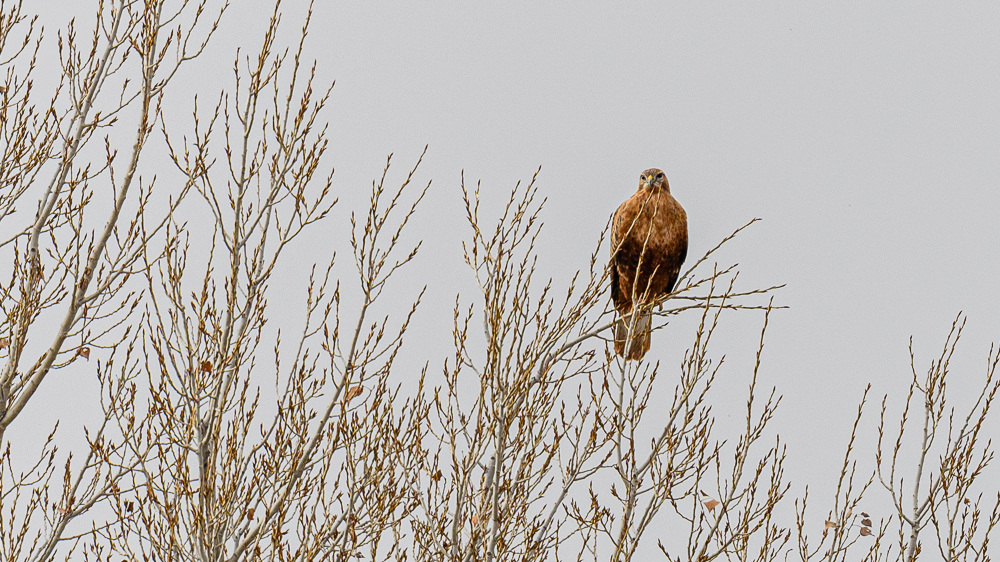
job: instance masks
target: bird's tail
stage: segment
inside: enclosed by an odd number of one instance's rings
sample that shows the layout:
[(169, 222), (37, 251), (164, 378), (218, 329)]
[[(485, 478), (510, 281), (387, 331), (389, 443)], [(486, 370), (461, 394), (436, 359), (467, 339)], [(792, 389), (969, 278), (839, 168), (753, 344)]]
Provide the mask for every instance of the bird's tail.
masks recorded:
[(615, 350), (618, 355), (623, 356), (627, 360), (640, 360), (650, 348), (651, 336), (652, 312), (647, 307), (625, 314), (619, 316), (615, 326)]

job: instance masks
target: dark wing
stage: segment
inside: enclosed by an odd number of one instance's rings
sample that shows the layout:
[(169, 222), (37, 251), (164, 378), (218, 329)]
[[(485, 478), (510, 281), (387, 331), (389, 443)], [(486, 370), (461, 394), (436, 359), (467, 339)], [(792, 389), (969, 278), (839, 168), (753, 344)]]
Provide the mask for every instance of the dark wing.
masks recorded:
[(665, 289), (665, 293), (669, 293), (673, 291), (675, 284), (679, 277), (680, 269), (686, 258), (688, 249), (688, 235), (686, 215), (682, 207), (678, 204), (680, 212), (680, 220), (676, 222), (679, 230), (679, 235), (676, 247), (674, 249), (674, 259), (672, 260), (675, 265), (675, 269), (672, 273), (672, 277)]
[(610, 269), (611, 293), (613, 303), (616, 309), (620, 310), (624, 309), (627, 310), (630, 304), (624, 296), (621, 290), (620, 279), (620, 274), (618, 265), (619, 251), (619, 247), (626, 232), (623, 232), (621, 215), (622, 205), (616, 211), (612, 219), (611, 236), (611, 256), (609, 264)]

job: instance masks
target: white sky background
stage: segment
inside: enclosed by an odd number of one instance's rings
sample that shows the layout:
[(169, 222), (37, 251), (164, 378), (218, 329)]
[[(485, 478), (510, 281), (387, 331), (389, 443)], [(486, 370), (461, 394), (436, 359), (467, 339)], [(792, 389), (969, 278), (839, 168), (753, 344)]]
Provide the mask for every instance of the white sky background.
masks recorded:
[[(334, 155), (342, 181), (359, 187), (378, 170), (385, 153), (394, 150), (406, 166), (427, 142), (431, 148), (422, 173), (436, 181), (425, 213), (436, 213), (425, 253), (413, 276), (447, 288), (470, 279), (460, 262), (459, 171), (501, 193), (542, 165), (541, 190), (549, 199), (542, 253), (545, 274), (559, 276), (583, 267), (594, 240), (617, 205), (635, 190), (642, 169), (661, 166), (689, 217), (693, 258), (754, 216), (764, 219), (735, 242), (723, 258), (740, 262), (744, 287), (787, 283), (776, 301), (791, 308), (773, 316), (762, 376), (786, 395), (776, 428), (791, 446), (790, 475), (798, 488), (834, 479), (863, 386), (873, 382), (873, 407), (884, 393), (903, 393), (910, 379), (907, 340), (913, 334), (921, 372), (937, 354), (954, 315), (964, 309), (970, 320), (956, 360), (956, 380), (978, 385), (989, 344), (1000, 336), (1000, 296), (995, 288), (1000, 266), (1000, 40), (1000, 3), (858, 2), (633, 3), (628, 10), (602, 3), (496, 6), (459, 2), (408, 2), (375, 7), (340, 3), (319, 5), (313, 37), (322, 69), (335, 77)], [(732, 363), (717, 412), (741, 415), (750, 356), (760, 330), (758, 317), (730, 317), (732, 329), (715, 346)], [(440, 315), (443, 328), (454, 291), (446, 288), (423, 314)], [(673, 357), (669, 332), (654, 335), (654, 346), (664, 358)], [(878, 418), (869, 416), (866, 434), (873, 438)]]
[[(884, 393), (903, 393), (909, 380), (907, 338), (913, 334), (920, 370), (936, 355), (953, 317), (964, 309), (970, 321), (957, 356), (957, 380), (978, 384), (990, 343), (1000, 338), (1000, 225), (1000, 39), (1000, 2), (739, 2), (632, 3), (628, 9), (600, 3), (534, 3), (503, 7), (463, 2), (350, 3), (317, 2), (309, 46), (322, 78), (337, 81), (330, 109), (332, 145), (329, 155), (343, 207), (329, 232), (317, 232), (284, 263), (326, 260), (328, 244), (338, 245), (346, 261), (350, 249), (337, 230), (363, 201), (388, 152), (395, 152), (396, 178), (413, 163), (425, 144), (431, 145), (417, 181), (435, 180), (412, 233), (426, 245), (397, 293), (402, 307), (425, 282), (433, 286), (417, 321), (424, 329), (411, 340), (415, 376), (426, 359), (437, 367), (446, 353), (455, 291), (474, 298), (459, 242), (465, 235), (459, 185), (461, 169), (499, 202), (517, 180), (528, 180), (539, 164), (541, 193), (548, 198), (540, 253), (542, 273), (563, 282), (585, 263), (612, 210), (635, 190), (641, 170), (660, 166), (689, 216), (692, 260), (754, 216), (764, 219), (734, 242), (720, 259), (740, 262), (743, 288), (787, 283), (775, 302), (790, 308), (773, 314), (764, 361), (763, 384), (776, 386), (786, 397), (774, 428), (790, 446), (788, 474), (795, 494), (835, 477), (857, 401), (866, 383), (873, 383), (873, 407)], [(234, 47), (256, 50), (270, 7), (258, 0), (234, 4), (207, 57), (190, 66), (168, 109), (184, 123), (195, 91), (213, 99), (220, 86), (231, 84)], [(759, 316), (735, 314), (714, 349), (733, 363), (719, 384), (717, 413), (742, 415), (745, 387), (760, 326)], [(690, 337), (669, 329), (653, 335), (654, 351), (671, 370)], [(90, 3), (41, 2), (47, 22), (65, 21), (67, 7), (89, 15)], [(298, 310), (303, 292), (297, 287), (272, 293), (271, 305)], [(286, 2), (285, 31), (297, 31), (305, 2)], [(872, 414), (865, 427), (872, 438), (878, 418)], [(288, 284), (301, 283), (298, 273), (288, 273)]]

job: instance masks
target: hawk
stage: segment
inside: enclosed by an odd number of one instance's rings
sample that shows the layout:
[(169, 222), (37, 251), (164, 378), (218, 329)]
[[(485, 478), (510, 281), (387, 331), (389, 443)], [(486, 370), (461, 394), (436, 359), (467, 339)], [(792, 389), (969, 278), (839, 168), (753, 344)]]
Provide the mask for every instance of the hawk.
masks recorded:
[(614, 328), (615, 351), (627, 360), (640, 360), (650, 348), (652, 321), (650, 306), (672, 291), (687, 253), (688, 235), (686, 212), (672, 196), (667, 179), (661, 170), (653, 168), (642, 172), (637, 192), (617, 208), (612, 221), (610, 271), (612, 300), (618, 315)]

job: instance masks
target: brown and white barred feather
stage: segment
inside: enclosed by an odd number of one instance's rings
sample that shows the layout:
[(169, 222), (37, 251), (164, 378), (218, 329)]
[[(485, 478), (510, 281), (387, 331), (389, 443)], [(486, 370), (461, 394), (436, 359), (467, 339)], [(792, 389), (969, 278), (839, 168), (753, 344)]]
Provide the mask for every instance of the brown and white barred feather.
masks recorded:
[(616, 322), (614, 343), (616, 353), (628, 360), (639, 360), (649, 351), (651, 345), (652, 313), (649, 308), (645, 308), (619, 317)]

